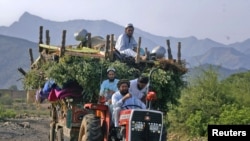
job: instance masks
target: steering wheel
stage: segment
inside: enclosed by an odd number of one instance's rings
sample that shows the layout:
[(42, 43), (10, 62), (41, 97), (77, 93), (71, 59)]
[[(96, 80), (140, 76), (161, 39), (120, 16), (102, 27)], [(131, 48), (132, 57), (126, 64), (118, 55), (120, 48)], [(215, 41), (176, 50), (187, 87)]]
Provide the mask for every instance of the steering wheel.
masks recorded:
[[(125, 108), (126, 109), (135, 109), (140, 108), (138, 109), (142, 109), (142, 107), (138, 105), (127, 105), (125, 106), (120, 107), (123, 109)], [(137, 108), (128, 108), (130, 107), (137, 107)]]

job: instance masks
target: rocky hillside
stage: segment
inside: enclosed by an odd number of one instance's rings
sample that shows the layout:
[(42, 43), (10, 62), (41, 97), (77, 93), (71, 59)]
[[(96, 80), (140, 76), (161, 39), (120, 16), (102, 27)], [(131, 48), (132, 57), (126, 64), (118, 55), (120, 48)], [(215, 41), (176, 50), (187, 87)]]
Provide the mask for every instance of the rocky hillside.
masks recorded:
[(23, 39), (11, 37), (0, 35), (0, 67), (0, 88), (8, 88), (12, 85), (17, 85), (19, 89), (22, 88), (22, 78), (23, 76), (19, 73), (17, 69), (20, 67), (24, 69), (25, 71), (29, 70), (30, 64), (29, 51), (30, 47), (33, 51), (33, 55), (34, 57), (38, 57), (38, 48), (37, 43), (34, 43)]

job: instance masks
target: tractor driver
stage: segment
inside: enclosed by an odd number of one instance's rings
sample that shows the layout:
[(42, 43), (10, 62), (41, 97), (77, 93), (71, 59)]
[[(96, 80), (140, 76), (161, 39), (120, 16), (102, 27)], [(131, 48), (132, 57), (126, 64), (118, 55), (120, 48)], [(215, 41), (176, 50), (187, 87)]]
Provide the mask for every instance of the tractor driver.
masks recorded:
[(146, 109), (146, 106), (141, 100), (129, 93), (129, 90), (130, 84), (129, 80), (125, 79), (121, 79), (118, 83), (117, 85), (118, 89), (118, 91), (114, 93), (112, 97), (113, 113), (114, 125), (115, 127), (119, 127), (118, 121), (119, 119), (119, 114), (122, 109), (133, 109), (137, 108)]

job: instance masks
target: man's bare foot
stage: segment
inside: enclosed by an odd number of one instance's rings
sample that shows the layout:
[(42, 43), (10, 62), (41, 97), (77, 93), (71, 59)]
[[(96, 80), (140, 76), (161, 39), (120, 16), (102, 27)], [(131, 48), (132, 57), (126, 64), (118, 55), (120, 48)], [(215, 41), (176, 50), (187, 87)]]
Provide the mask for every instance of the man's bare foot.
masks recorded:
[(141, 56), (141, 60), (147, 60), (147, 56)]
[(140, 61), (140, 60), (145, 61), (147, 60), (147, 56), (140, 56), (138, 60), (137, 59), (137, 57), (135, 57), (135, 61)]

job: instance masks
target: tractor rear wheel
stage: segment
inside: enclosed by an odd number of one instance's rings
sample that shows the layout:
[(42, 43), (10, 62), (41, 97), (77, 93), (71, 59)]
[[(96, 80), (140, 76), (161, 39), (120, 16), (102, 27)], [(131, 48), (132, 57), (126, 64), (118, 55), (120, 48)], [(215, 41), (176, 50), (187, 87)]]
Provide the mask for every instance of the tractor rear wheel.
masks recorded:
[(60, 127), (57, 131), (56, 136), (57, 141), (64, 141), (63, 129), (61, 128)]
[(86, 115), (85, 115), (82, 121), (79, 133), (78, 141), (99, 141), (103, 140), (102, 137), (102, 131), (100, 123), (100, 118), (97, 117), (93, 114), (88, 114)]

